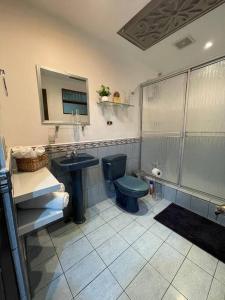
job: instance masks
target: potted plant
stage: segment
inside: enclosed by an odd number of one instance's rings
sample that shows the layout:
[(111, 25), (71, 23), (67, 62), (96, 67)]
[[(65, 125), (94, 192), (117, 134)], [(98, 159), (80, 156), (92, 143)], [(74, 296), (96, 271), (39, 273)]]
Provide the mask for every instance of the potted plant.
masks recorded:
[(103, 85), (102, 84), (100, 88), (97, 92), (99, 95), (102, 102), (109, 101), (109, 98), (107, 98), (111, 95), (110, 88)]

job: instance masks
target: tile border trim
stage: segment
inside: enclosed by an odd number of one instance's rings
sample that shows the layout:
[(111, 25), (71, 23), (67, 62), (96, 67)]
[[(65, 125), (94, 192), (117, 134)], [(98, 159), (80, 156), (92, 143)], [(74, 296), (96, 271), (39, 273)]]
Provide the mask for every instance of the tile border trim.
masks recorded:
[(103, 140), (99, 141), (81, 142), (77, 142), (61, 144), (58, 144), (44, 145), (46, 152), (49, 154), (55, 153), (59, 152), (72, 151), (75, 149), (79, 150), (82, 149), (89, 149), (94, 148), (111, 146), (118, 145), (134, 143), (138, 143), (140, 142), (140, 138), (125, 138), (127, 139), (123, 139)]

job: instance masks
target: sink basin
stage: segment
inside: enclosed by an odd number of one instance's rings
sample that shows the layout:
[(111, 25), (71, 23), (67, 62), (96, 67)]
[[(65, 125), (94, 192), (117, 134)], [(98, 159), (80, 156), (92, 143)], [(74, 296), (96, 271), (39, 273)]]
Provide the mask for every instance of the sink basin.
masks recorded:
[(83, 192), (82, 171), (85, 168), (99, 164), (99, 160), (93, 156), (86, 153), (81, 153), (76, 156), (68, 158), (64, 156), (52, 159), (52, 167), (58, 169), (63, 174), (70, 173), (71, 181), (71, 189), (72, 193), (71, 197), (73, 208), (73, 218), (75, 223), (80, 224), (85, 222), (85, 209)]
[(55, 165), (63, 171), (65, 172), (69, 172), (78, 170), (89, 167), (95, 165), (96, 165), (99, 163), (99, 159), (98, 159), (91, 155), (85, 153), (81, 153), (77, 155), (77, 156), (69, 158), (65, 157), (66, 156), (62, 157), (56, 158), (52, 160), (53, 164)]

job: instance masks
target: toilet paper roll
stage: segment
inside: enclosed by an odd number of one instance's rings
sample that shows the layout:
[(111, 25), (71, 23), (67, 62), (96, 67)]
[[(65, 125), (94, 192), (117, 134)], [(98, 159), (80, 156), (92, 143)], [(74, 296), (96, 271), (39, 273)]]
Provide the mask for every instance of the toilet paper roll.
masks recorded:
[(160, 170), (157, 168), (153, 168), (152, 171), (152, 175), (156, 176), (154, 177), (159, 177), (160, 178), (162, 174), (161, 170)]

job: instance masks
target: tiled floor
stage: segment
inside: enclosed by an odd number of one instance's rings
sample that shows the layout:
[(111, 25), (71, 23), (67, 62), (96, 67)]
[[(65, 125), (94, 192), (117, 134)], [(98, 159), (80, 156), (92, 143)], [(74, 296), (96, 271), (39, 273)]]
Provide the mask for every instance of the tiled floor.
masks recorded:
[(87, 222), (79, 226), (73, 223), (52, 225), (48, 230), (41, 230), (37, 235), (31, 236), (27, 239), (28, 251), (28, 259), (30, 263), (30, 280), (35, 300), (117, 300), (155, 300), (159, 299), (168, 300), (182, 300), (186, 299), (195, 300), (224, 300), (225, 294), (225, 265), (207, 253), (154, 220), (154, 215), (160, 212), (170, 203), (166, 200), (154, 200), (147, 196), (140, 200), (140, 211), (135, 215), (129, 214), (121, 210), (109, 199), (87, 210)]

